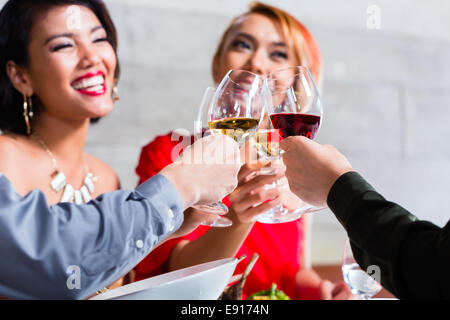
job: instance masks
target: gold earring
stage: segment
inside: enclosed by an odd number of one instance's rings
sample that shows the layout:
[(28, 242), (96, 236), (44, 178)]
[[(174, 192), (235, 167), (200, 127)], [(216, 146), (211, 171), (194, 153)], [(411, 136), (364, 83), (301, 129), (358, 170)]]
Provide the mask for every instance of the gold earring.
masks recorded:
[(27, 129), (27, 135), (30, 136), (31, 134), (31, 125), (30, 121), (31, 119), (34, 115), (32, 108), (32, 100), (30, 95), (29, 99), (25, 94), (24, 96), (24, 101), (23, 106), (24, 110), (23, 117), (24, 115), (25, 122)]
[(120, 97), (118, 95), (118, 90), (117, 86), (114, 86), (112, 90), (112, 96), (113, 102), (119, 101), (120, 99)]

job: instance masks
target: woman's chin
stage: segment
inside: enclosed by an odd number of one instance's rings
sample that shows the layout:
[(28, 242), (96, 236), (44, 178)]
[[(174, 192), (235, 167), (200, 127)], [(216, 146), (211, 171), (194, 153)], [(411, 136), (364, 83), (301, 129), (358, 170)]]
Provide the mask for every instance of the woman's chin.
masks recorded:
[(101, 118), (106, 116), (111, 113), (114, 107), (114, 104), (110, 103), (112, 104), (105, 103), (97, 106), (93, 109), (90, 110), (91, 116), (89, 117), (94, 118)]

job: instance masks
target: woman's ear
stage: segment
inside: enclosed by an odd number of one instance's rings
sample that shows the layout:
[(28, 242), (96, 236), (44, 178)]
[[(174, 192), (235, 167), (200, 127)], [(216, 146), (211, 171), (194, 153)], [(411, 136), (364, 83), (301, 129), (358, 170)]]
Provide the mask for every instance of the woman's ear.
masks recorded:
[(6, 70), (9, 78), (11, 82), (15, 89), (19, 91), (23, 96), (30, 97), (33, 93), (33, 89), (29, 75), (23, 68), (19, 66), (13, 61), (8, 61), (6, 64)]

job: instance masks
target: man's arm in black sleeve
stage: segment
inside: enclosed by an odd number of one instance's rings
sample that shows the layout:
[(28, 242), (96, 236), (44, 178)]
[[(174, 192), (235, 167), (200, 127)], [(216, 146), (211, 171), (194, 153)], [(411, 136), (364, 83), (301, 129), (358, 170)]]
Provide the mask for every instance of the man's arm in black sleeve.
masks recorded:
[(335, 183), (331, 189), (327, 201), (330, 208), (346, 230), (350, 239), (355, 258), (362, 268), (366, 270), (369, 265), (375, 265), (379, 267), (381, 272), (380, 279), (383, 286), (399, 298), (450, 298), (450, 277), (448, 272), (450, 268), (450, 221), (443, 229), (427, 221), (421, 221), (402, 207), (385, 199), (356, 172), (350, 172), (341, 176)]

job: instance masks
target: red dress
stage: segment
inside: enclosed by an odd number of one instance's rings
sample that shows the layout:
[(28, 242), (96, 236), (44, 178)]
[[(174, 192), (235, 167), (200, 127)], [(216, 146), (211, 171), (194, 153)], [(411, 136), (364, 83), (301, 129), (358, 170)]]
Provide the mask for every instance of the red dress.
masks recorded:
[[(303, 223), (301, 219), (293, 222), (277, 224), (264, 224), (256, 222), (235, 257), (246, 255), (245, 260), (238, 264), (235, 274), (242, 273), (254, 253), (258, 253), (259, 257), (246, 281), (244, 288), (244, 298), (257, 291), (269, 289), (272, 283), (276, 283), (278, 289), (282, 290), (291, 298), (295, 299), (296, 284), (295, 276), (300, 267), (300, 259), (303, 247)], [(172, 161), (182, 151), (182, 147), (192, 143), (192, 138), (174, 135), (175, 141), (172, 141), (172, 133), (163, 136), (159, 136), (143, 148), (136, 171), (142, 182), (156, 174)], [(206, 232), (210, 227), (200, 226), (190, 234), (183, 237), (170, 240), (161, 245), (154, 250), (136, 266), (136, 281), (168, 272), (167, 264), (172, 250), (177, 243), (184, 239), (195, 240)]]

